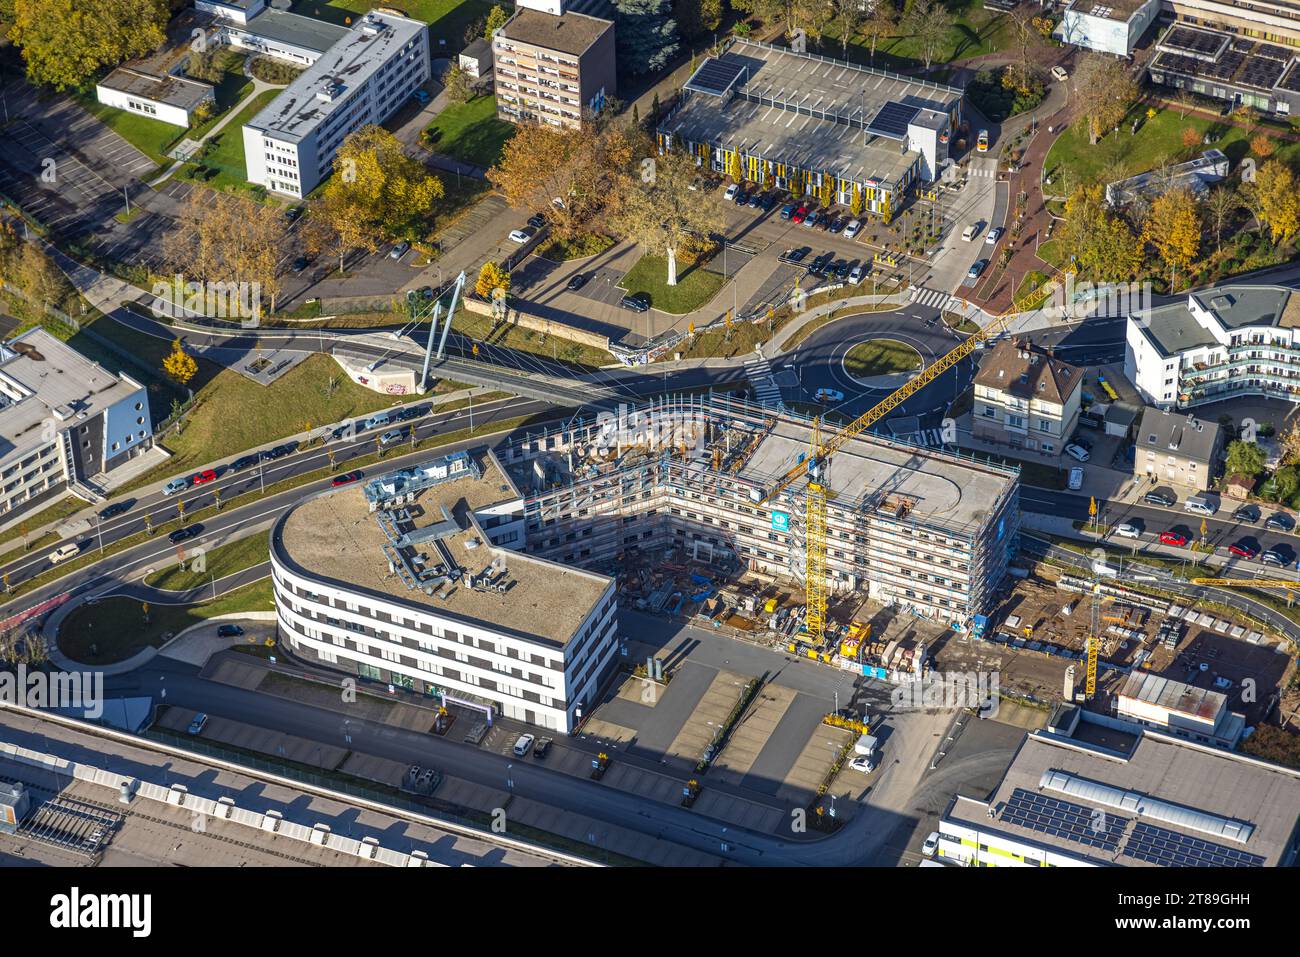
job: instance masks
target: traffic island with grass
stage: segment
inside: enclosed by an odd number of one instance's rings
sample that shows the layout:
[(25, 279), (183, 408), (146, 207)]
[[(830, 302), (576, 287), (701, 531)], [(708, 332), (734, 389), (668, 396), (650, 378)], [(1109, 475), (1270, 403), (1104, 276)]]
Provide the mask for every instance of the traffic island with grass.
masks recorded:
[(843, 363), (846, 372), (854, 378), (863, 379), (884, 375), (919, 371), (923, 365), (922, 356), (911, 346), (894, 339), (873, 339), (853, 345), (846, 354)]

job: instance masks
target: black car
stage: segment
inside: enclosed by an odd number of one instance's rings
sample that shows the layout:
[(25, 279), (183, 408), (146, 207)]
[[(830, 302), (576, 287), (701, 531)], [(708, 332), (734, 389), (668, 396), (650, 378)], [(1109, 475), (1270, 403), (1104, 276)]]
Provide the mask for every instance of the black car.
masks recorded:
[(535, 743), (533, 749), (533, 755), (535, 758), (544, 759), (549, 752), (552, 744), (552, 739), (548, 738), (539, 738)]
[(302, 208), (297, 206), (292, 206), (285, 210), (285, 218), (290, 222), (295, 221), (302, 214)]
[(230, 467), (232, 471), (239, 471), (256, 465), (260, 460), (260, 455), (249, 455), (243, 456), (233, 462)]
[(575, 291), (580, 289), (585, 285), (588, 280), (588, 276), (583, 273), (577, 273), (570, 277), (566, 285), (566, 289), (570, 291)]
[(414, 407), (408, 407), (398, 410), (395, 414), (395, 418), (399, 421), (408, 421), (419, 417), (426, 411), (421, 407), (418, 406)]
[(776, 201), (776, 195), (773, 193), (768, 193), (763, 196), (759, 204), (764, 212), (770, 211), (775, 207)]
[(428, 286), (426, 285), (419, 290), (419, 297), (426, 301), (431, 301), (434, 297), (434, 290), (432, 286)]
[(170, 533), (168, 537), (173, 544), (177, 544), (184, 541), (197, 536), (202, 532), (203, 526), (200, 522), (186, 527), (178, 529)]
[(536, 213), (527, 220), (527, 225), (535, 229), (541, 229), (546, 223), (546, 219), (544, 215), (540, 213)]
[(650, 296), (646, 293), (637, 293), (624, 296), (621, 302), (622, 307), (638, 313), (648, 311), (650, 307)]
[(1161, 490), (1155, 490), (1147, 493), (1143, 498), (1146, 503), (1162, 507), (1171, 507), (1175, 504), (1176, 499), (1171, 493)]
[(130, 510), (134, 500), (128, 500), (111, 504), (98, 512), (100, 519), (107, 519)]
[(1284, 513), (1279, 512), (1272, 515), (1265, 521), (1265, 527), (1271, 530), (1290, 531), (1294, 526), (1294, 522), (1289, 516)]
[(218, 627), (217, 633), (218, 637), (238, 637), (244, 635), (244, 629), (238, 625), (230, 624), (223, 624)]
[(841, 232), (847, 224), (845, 219), (837, 216), (830, 223), (827, 228), (829, 233), (833, 234), (837, 234)]
[(762, 195), (758, 190), (749, 195), (746, 205), (750, 208), (760, 208), (762, 201)]
[(1284, 567), (1289, 564), (1286, 556), (1279, 550), (1275, 548), (1270, 548), (1262, 553), (1260, 557), (1260, 561), (1265, 564), (1277, 567)]
[(838, 280), (842, 281), (846, 279), (850, 270), (850, 265), (848, 261), (842, 259), (836, 261), (832, 267), (835, 275)]
[(820, 276), (827, 268), (834, 259), (833, 253), (827, 252), (817, 257), (809, 267), (809, 272)]
[(268, 460), (274, 460), (291, 454), (297, 446), (297, 442), (290, 442), (265, 450), (262, 454), (262, 458)]
[(742, 190), (737, 193), (735, 200), (735, 204), (738, 206), (745, 206), (748, 204), (750, 196), (750, 191)]
[(797, 264), (807, 257), (811, 252), (811, 248), (806, 246), (788, 250), (781, 258), (786, 262)]
[(304, 256), (299, 256), (293, 261), (292, 268), (295, 274), (303, 272), (310, 265), (310, 260)]
[(1235, 510), (1233, 514), (1234, 521), (1246, 524), (1253, 524), (1259, 520), (1260, 516), (1260, 511), (1258, 507), (1251, 505), (1243, 505)]

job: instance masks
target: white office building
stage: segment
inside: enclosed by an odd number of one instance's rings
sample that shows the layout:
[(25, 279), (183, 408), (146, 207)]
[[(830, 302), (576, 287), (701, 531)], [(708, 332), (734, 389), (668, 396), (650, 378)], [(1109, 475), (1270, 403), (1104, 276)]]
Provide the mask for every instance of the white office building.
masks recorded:
[(595, 703), (598, 692), (617, 664), (615, 583), (612, 578), (515, 551), (524, 545), (524, 500), (490, 450), (455, 453), (354, 486), (307, 497), (272, 528), (270, 550), (280, 638), (293, 655), (358, 677), (429, 696), (470, 721), (507, 717), (567, 733)]
[(1065, 10), (1054, 35), (1064, 42), (1087, 49), (1123, 57), (1130, 56), (1140, 38), (1156, 19), (1161, 9), (1161, 0), (1071, 0)]
[(1189, 408), (1243, 395), (1271, 397), (1300, 401), (1300, 299), (1285, 287), (1262, 285), (1231, 285), (1189, 294), (1184, 302), (1170, 303), (1127, 318), (1125, 373), (1146, 402), (1164, 409)]
[(299, 198), (306, 196), (329, 174), (343, 140), (360, 127), (383, 122), (431, 75), (426, 24), (387, 12), (369, 12), (242, 129), (248, 180), (270, 191)]

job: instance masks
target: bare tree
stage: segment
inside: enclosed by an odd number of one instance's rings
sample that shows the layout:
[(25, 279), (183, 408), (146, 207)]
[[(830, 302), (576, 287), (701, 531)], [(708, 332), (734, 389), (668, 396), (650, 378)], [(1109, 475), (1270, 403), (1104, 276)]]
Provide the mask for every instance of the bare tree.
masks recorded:
[(1215, 237), (1217, 252), (1221, 251), (1221, 240), (1224, 228), (1234, 212), (1242, 208), (1242, 199), (1231, 185), (1223, 184), (1209, 192), (1204, 201), (1204, 210)]
[(1074, 90), (1084, 107), (1089, 130), (1090, 144), (1095, 145), (1106, 132), (1121, 122), (1137, 95), (1138, 89), (1126, 62), (1096, 53), (1089, 53), (1080, 58), (1074, 77)]
[(939, 0), (913, 0), (903, 17), (902, 29), (916, 39), (926, 70), (930, 69), (935, 58), (948, 38), (955, 21), (953, 16)]
[(892, 36), (898, 24), (898, 16), (892, 0), (875, 0), (860, 24), (860, 30), (869, 41), (870, 56), (873, 63), (877, 45), (880, 40), (887, 36)]

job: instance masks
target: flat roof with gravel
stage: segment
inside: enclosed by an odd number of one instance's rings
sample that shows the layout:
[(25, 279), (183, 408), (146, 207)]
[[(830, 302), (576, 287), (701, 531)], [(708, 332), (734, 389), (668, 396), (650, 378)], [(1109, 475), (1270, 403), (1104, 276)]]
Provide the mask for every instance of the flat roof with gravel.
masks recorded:
[[(392, 570), (382, 547), (389, 543), (360, 487), (351, 487), (305, 500), (288, 514), (281, 526), (282, 553), (307, 575), (414, 607), (420, 611), (563, 647), (577, 632), (613, 582), (609, 577), (491, 545), (471, 517), (471, 512), (507, 500), (511, 484), (491, 455), (479, 457), (482, 478), (464, 477), (432, 486), (419, 493), (416, 506), (411, 508), (416, 530), (443, 522), (443, 507), (461, 530), (442, 539), (459, 566), (478, 576), (497, 557), (506, 559), (509, 588), (505, 592), (454, 585), (445, 599), (407, 586)], [(425, 546), (431, 562), (437, 563), (437, 550), (431, 541)]]

